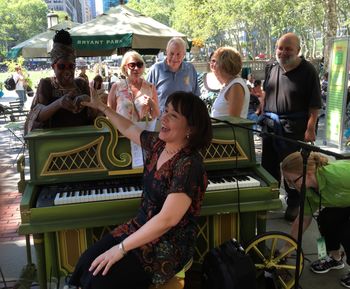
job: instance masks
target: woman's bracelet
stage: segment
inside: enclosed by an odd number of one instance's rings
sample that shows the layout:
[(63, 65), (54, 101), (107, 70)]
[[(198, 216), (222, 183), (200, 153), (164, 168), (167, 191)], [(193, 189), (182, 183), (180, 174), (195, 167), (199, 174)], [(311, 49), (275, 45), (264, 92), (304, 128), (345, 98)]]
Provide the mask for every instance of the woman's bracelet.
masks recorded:
[(118, 248), (121, 252), (124, 257), (127, 253), (125, 250), (123, 243), (123, 241), (119, 243)]

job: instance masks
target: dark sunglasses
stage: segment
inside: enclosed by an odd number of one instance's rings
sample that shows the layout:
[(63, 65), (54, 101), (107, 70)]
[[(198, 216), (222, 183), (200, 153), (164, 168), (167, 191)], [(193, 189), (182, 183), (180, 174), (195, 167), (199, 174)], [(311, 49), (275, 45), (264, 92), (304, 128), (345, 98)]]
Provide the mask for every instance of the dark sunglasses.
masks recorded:
[(143, 62), (133, 62), (126, 64), (127, 67), (132, 70), (136, 68), (136, 67), (141, 68), (145, 65), (144, 64)]
[(56, 68), (59, 70), (63, 70), (68, 69), (70, 70), (75, 69), (76, 65), (73, 63), (66, 64), (64, 63), (56, 63)]

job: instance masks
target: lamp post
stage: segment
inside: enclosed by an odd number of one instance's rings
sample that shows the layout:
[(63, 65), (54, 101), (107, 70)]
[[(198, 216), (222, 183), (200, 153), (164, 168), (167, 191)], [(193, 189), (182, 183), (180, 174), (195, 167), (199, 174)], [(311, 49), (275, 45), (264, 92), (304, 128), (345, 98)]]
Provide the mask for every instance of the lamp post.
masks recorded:
[(48, 25), (48, 29), (52, 27), (53, 26), (58, 24), (58, 18), (59, 18), (57, 14), (52, 11), (48, 13), (47, 16)]

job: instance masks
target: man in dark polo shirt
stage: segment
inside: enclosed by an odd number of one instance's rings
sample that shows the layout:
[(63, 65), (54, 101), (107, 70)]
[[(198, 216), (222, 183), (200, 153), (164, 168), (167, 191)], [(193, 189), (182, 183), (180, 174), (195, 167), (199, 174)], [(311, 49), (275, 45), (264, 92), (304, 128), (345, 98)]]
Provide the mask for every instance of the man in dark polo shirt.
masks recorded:
[[(300, 39), (293, 33), (287, 33), (280, 38), (276, 45), (276, 56), (277, 62), (267, 66), (264, 85), (265, 94), (264, 113), (264, 117), (262, 121), (263, 131), (272, 133), (293, 139), (308, 142), (315, 141), (316, 135), (316, 126), (319, 110), (322, 106), (320, 88), (320, 81), (317, 73), (313, 65), (298, 55), (300, 51)], [(280, 180), (280, 163), (284, 157), (291, 153), (300, 149), (299, 145), (295, 145), (269, 137), (263, 138), (262, 162), (262, 166), (278, 180)], [(285, 215), (286, 220), (293, 221), (298, 214), (300, 198), (296, 190), (290, 189), (285, 182), (285, 187), (287, 194), (287, 209)]]

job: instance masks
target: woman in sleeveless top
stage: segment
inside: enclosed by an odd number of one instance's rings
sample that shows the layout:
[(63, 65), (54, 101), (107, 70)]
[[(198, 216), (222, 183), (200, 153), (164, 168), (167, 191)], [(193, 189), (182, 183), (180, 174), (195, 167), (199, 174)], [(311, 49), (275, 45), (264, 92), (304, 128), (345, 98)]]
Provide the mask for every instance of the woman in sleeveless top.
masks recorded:
[(124, 56), (121, 63), (121, 74), (126, 77), (120, 79), (112, 85), (111, 89), (108, 96), (108, 106), (121, 115), (133, 121), (139, 121), (151, 119), (156, 119), (160, 114), (157, 95), (155, 86), (142, 78), (142, 75), (144, 71), (145, 64), (143, 59), (140, 54), (135, 51), (128, 51)]
[(242, 68), (242, 60), (239, 53), (234, 49), (230, 47), (221, 47), (215, 51), (210, 63), (211, 68), (217, 78), (223, 85), (221, 90), (213, 105), (212, 111), (211, 113), (213, 117), (228, 115), (245, 118), (247, 118), (249, 104), (250, 94), (249, 90), (244, 79), (243, 79), (238, 75)]

